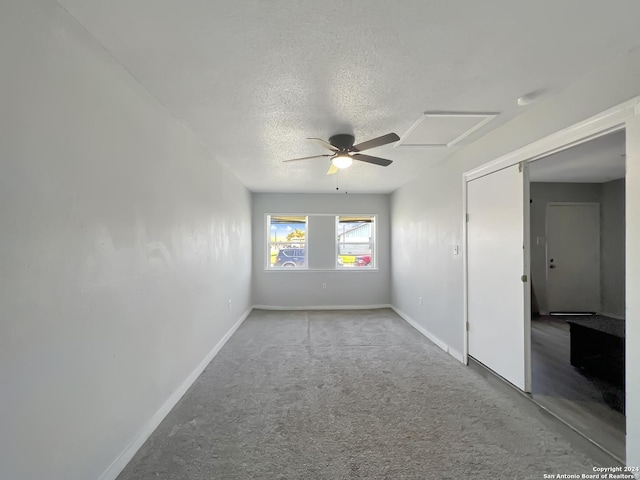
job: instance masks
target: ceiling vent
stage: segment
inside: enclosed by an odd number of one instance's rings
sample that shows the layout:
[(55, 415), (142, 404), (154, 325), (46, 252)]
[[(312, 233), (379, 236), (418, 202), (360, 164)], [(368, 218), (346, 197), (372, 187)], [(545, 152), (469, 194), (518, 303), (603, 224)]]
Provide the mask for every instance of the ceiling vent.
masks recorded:
[(425, 112), (403, 136), (396, 146), (411, 147), (452, 147), (466, 137), (486, 124), (498, 115), (494, 113), (459, 113), (437, 112)]

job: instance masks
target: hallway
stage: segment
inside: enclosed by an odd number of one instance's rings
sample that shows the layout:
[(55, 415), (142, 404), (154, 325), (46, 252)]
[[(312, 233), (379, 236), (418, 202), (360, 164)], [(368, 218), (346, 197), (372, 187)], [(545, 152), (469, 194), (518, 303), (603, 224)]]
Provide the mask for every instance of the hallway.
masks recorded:
[(625, 418), (622, 412), (624, 404), (624, 392), (622, 388), (584, 373), (570, 365), (569, 357), (570, 351), (570, 335), (569, 324), (557, 317), (537, 317), (532, 323), (531, 337), (532, 341), (532, 355), (533, 399), (555, 414), (620, 460), (625, 459)]
[(475, 372), (461, 364), (432, 344), (389, 309), (348, 311), (276, 311), (254, 310), (120, 475), (119, 480), (171, 479), (310, 479), (523, 478), (540, 479), (544, 473), (590, 473), (595, 462), (573, 448), (555, 432), (529, 416)]

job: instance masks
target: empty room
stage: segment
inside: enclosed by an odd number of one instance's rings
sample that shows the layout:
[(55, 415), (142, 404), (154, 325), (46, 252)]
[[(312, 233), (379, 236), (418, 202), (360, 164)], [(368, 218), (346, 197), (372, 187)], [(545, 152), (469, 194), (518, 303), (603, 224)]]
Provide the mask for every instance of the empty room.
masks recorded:
[[(606, 397), (620, 415), (615, 452), (566, 419), (576, 411), (558, 412), (537, 395), (538, 367), (549, 359), (534, 332), (553, 295), (569, 283), (538, 283), (542, 271), (549, 276), (545, 234), (533, 232), (537, 202), (576, 202), (564, 196), (541, 195), (569, 184), (536, 177), (536, 163), (615, 135), (624, 154), (624, 175), (610, 185), (592, 183), (589, 203), (601, 203), (601, 242), (624, 220), (624, 231), (603, 251), (599, 276), (606, 287), (613, 260), (617, 277), (589, 313), (623, 320), (624, 346), (614, 353), (628, 366), (640, 363), (640, 264), (640, 4), (634, 1), (542, 1), (532, 5), (499, 0), (447, 2), (267, 2), (10, 0), (0, 5), (0, 480), (56, 480), (344, 478), (542, 478), (546, 475), (619, 473), (630, 479), (640, 465), (640, 378), (632, 367), (623, 371), (624, 396)], [(615, 355), (599, 348), (599, 368)], [(559, 327), (570, 344), (569, 321)]]

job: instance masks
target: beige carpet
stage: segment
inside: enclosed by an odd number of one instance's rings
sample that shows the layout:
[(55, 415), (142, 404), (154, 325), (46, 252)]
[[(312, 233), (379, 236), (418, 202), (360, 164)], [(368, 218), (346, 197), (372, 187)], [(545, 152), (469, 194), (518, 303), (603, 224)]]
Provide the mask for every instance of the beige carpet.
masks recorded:
[(502, 479), (542, 479), (544, 473), (591, 474), (594, 462), (575, 450), (558, 435), (527, 414), (478, 375), (431, 344), (390, 310), (253, 312), (121, 474), (119, 480), (174, 479)]

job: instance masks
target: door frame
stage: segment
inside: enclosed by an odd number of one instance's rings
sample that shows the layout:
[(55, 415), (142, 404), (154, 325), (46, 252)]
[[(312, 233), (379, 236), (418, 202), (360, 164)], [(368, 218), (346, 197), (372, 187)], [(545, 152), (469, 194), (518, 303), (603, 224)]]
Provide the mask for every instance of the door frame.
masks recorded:
[[(463, 333), (463, 363), (467, 365), (469, 361), (468, 348), (468, 304), (467, 213), (467, 182), (521, 162), (527, 163), (572, 147), (613, 132), (625, 129), (627, 121), (635, 116), (640, 116), (640, 96), (606, 110), (583, 121), (549, 135), (477, 167), (464, 172), (462, 176), (463, 204), (462, 221), (463, 255), (463, 321), (461, 326)], [(525, 243), (523, 262), (529, 257), (528, 247)], [(530, 350), (530, 339), (527, 346)]]
[[(600, 219), (601, 209), (601, 204), (598, 202), (550, 202), (546, 204), (545, 217), (545, 238), (547, 239), (545, 242), (545, 283), (547, 291), (546, 293), (547, 297), (547, 310), (551, 312), (549, 297), (549, 248), (548, 244), (549, 234), (549, 213), (550, 207), (557, 206), (592, 206), (597, 208), (598, 213), (597, 217), (598, 221), (598, 232), (600, 235), (601, 229)], [(598, 292), (599, 302), (598, 300), (599, 306), (596, 313), (600, 313), (602, 301), (600, 292)], [(600, 262), (600, 252), (598, 252), (598, 259)], [(600, 248), (600, 238), (598, 237), (599, 248)], [(601, 290), (601, 285), (599, 282), (599, 287)]]

